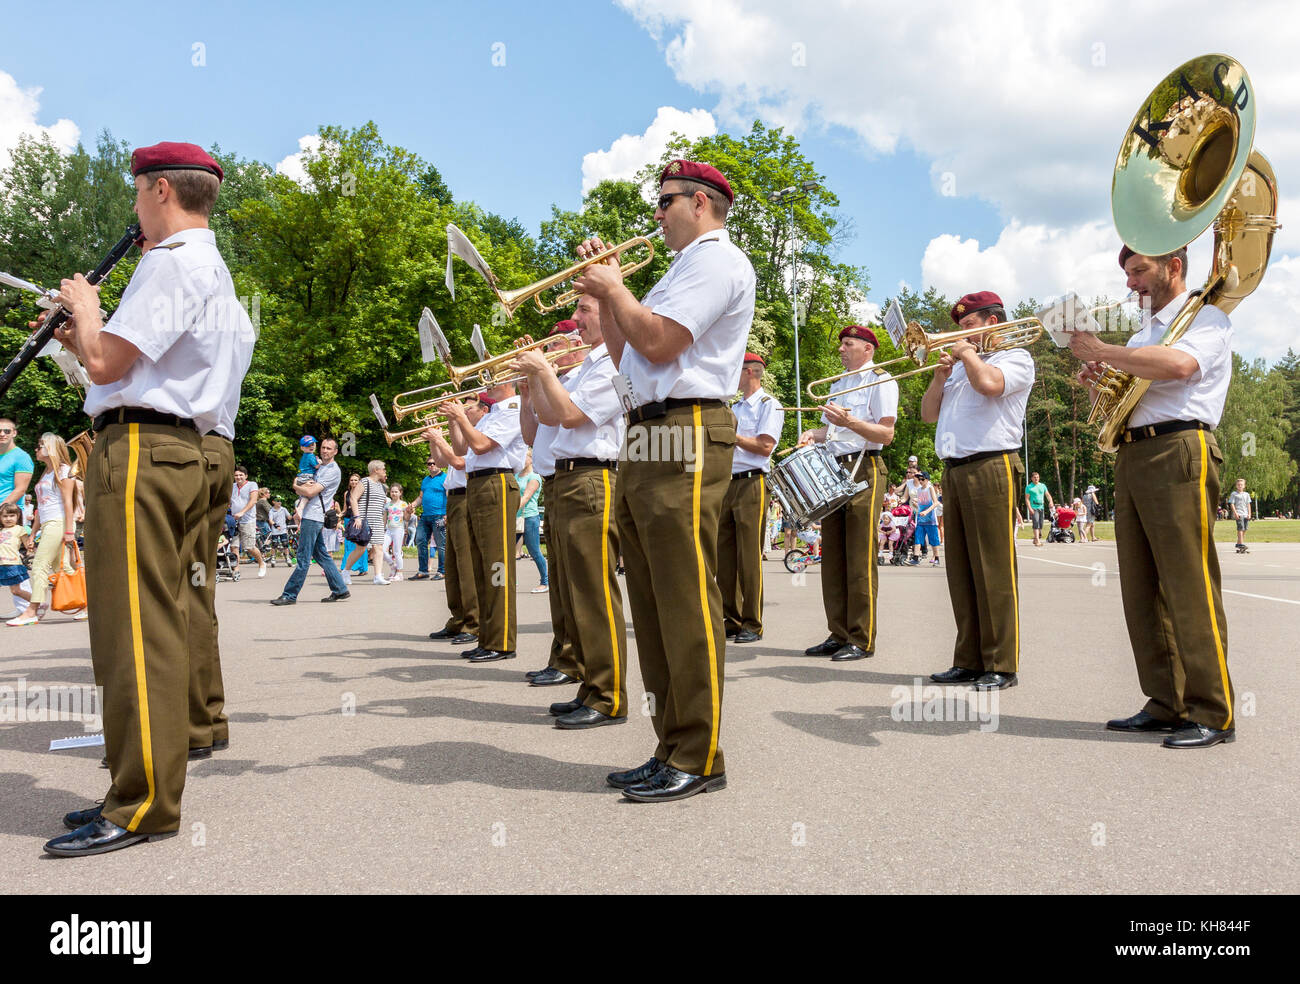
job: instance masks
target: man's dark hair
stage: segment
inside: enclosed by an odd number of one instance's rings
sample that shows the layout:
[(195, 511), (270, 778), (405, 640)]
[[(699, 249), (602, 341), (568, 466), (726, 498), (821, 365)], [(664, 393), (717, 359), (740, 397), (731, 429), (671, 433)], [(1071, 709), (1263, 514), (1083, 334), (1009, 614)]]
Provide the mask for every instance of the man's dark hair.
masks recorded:
[(1181, 276), (1185, 279), (1187, 274), (1188, 256), (1187, 246), (1184, 246), (1179, 249), (1172, 252), (1156, 258), (1159, 263), (1167, 269), (1171, 260), (1176, 258), (1181, 261), (1180, 272)]
[(1000, 306), (996, 306), (982, 310), (980, 313), (985, 319), (986, 324), (989, 318), (996, 316), (999, 323), (1005, 324), (1008, 320), (1007, 315), (1004, 307)]
[(731, 204), (723, 193), (710, 185), (688, 178), (675, 177), (672, 179), (680, 181), (688, 186), (687, 190), (693, 193), (697, 191), (703, 192), (710, 203), (714, 217), (725, 221)]
[(241, 464), (237, 464), (234, 469), (235, 472), (243, 472), (246, 476), (249, 474), (249, 470), (246, 466)]

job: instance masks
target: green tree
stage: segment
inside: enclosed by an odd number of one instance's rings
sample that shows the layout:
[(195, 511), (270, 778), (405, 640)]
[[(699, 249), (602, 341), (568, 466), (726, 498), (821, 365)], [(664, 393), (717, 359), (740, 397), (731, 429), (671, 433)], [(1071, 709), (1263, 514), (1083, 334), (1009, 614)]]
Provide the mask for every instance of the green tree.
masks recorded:
[(1233, 372), (1223, 414), (1215, 434), (1224, 458), (1222, 471), (1222, 485), (1225, 495), (1237, 478), (1245, 478), (1250, 491), (1259, 498), (1275, 498), (1281, 496), (1297, 473), (1297, 465), (1285, 446), (1288, 438), (1295, 435), (1285, 427), (1288, 390), (1287, 381), (1282, 372), (1268, 370), (1264, 360), (1249, 362), (1233, 352)]

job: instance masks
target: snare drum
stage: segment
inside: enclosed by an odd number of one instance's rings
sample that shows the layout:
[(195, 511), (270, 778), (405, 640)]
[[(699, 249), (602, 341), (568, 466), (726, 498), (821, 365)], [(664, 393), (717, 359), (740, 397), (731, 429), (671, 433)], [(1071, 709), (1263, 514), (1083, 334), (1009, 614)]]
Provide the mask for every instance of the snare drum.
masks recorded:
[(816, 443), (796, 450), (774, 466), (771, 473), (772, 493), (781, 505), (784, 514), (798, 526), (803, 526), (820, 520), (842, 506), (868, 484), (850, 482), (849, 473), (834, 457), (823, 443)]

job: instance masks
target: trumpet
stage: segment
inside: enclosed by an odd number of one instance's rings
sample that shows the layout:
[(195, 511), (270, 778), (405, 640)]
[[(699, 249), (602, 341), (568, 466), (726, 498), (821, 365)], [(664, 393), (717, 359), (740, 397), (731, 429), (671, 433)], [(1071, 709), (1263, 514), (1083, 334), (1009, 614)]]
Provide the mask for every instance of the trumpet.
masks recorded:
[[(837, 396), (937, 369), (942, 363), (925, 364), (932, 354), (946, 350), (960, 341), (983, 335), (985, 340), (977, 346), (982, 354), (1030, 346), (1044, 335), (1043, 323), (1036, 317), (1027, 317), (1005, 323), (933, 334), (926, 333), (917, 322), (909, 322), (904, 334), (903, 347), (909, 354), (868, 367), (881, 378), (847, 389), (836, 392), (817, 393), (814, 389), (860, 373), (862, 369), (848, 371), (810, 382), (806, 388), (810, 399), (819, 402), (826, 402)], [(887, 367), (906, 362), (910, 362), (918, 367), (905, 372), (891, 373)]]
[(497, 286), (495, 276), (461, 232), (453, 226), (448, 227), (449, 241), (448, 282), (450, 286), (450, 261), (452, 255), (458, 255), (481, 273), (510, 318), (522, 304), (531, 299), (540, 313), (546, 314), (575, 303), (581, 294), (574, 289), (563, 291), (549, 303), (543, 303), (542, 295), (581, 274), (586, 268), (614, 257), (620, 257), (623, 252), (636, 248), (644, 248), (647, 254), (642, 260), (620, 263), (620, 274), (624, 277), (648, 265), (654, 259), (655, 251), (652, 239), (662, 234), (662, 228), (656, 225), (653, 229), (585, 258), (565, 269), (526, 286), (504, 292)]

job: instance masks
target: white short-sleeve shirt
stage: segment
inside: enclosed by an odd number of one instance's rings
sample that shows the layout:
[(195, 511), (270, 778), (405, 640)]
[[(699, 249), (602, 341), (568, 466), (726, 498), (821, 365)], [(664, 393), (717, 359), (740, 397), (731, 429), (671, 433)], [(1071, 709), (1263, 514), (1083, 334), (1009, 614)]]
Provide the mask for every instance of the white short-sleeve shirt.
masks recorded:
[[(1231, 379), (1233, 330), (1228, 315), (1212, 305), (1204, 305), (1198, 312), (1189, 330), (1171, 348), (1188, 353), (1196, 359), (1199, 369), (1185, 380), (1153, 380), (1130, 417), (1129, 426), (1136, 427), (1173, 420), (1199, 420), (1213, 428), (1218, 426)], [(1170, 323), (1189, 297), (1190, 292), (1185, 292), (1149, 318), (1144, 314), (1144, 326), (1126, 343), (1129, 348), (1158, 344)]]
[(583, 362), (564, 376), (562, 382), (574, 405), (586, 416), (588, 423), (572, 428), (561, 427), (553, 443), (552, 451), (554, 460), (572, 458), (594, 458), (606, 461), (617, 460), (624, 435), (625, 422), (622, 416), (622, 404), (612, 382), (617, 372), (606, 345), (602, 343), (589, 351)]
[(444, 491), (451, 491), (459, 489), (465, 489), (467, 485), (467, 476), (465, 468), (457, 468), (448, 466), (447, 471), (447, 477), (444, 484)]
[(691, 334), (693, 341), (672, 363), (654, 364), (630, 345), (625, 346), (618, 369), (632, 389), (634, 406), (675, 398), (729, 400), (736, 391), (754, 311), (756, 278), (747, 256), (732, 243), (725, 228), (704, 233), (678, 253), (664, 276), (641, 302), (653, 312), (684, 326)]
[(470, 449), (465, 453), (466, 473), (492, 468), (509, 468), (515, 473), (521, 473), (525, 463), (527, 448), (522, 436), (519, 419), (520, 411), (520, 398), (515, 396), (494, 403), (487, 414), (482, 417), (476, 426), (477, 431), (495, 442), (498, 446), (483, 454), (479, 454)]
[[(897, 382), (891, 380), (853, 392), (843, 392), (881, 378), (874, 370), (872, 362), (868, 362), (856, 372), (832, 383), (830, 401), (848, 411), (856, 419), (877, 423), (884, 418), (897, 417), (899, 391)], [(871, 450), (881, 450), (884, 444), (870, 441), (848, 428), (831, 425), (823, 413), (822, 421), (827, 427), (827, 449), (836, 456), (860, 451), (865, 447)]]
[(210, 229), (196, 228), (176, 232), (142, 257), (116, 311), (103, 330), (135, 344), (142, 354), (118, 382), (89, 386), (84, 408), (91, 417), (118, 407), (140, 407), (195, 420), (200, 433), (214, 432), (232, 440), (242, 381), (249, 367), (256, 335), (248, 315), (236, 297), (234, 285)]
[(555, 472), (555, 455), (553, 451), (553, 443), (559, 427), (555, 425), (547, 425), (539, 422), (536, 431), (532, 446), (534, 470), (544, 478), (552, 477)]
[[(259, 491), (258, 484), (248, 479), (241, 488), (238, 483), (232, 484), (231, 503), (231, 513), (237, 513), (245, 508), (253, 494)], [(255, 517), (255, 509), (251, 509), (241, 517), (241, 522), (252, 522)]]
[(943, 459), (961, 458), (987, 451), (1016, 450), (1023, 442), (1025, 413), (1029, 392), (1035, 377), (1034, 363), (1029, 353), (1022, 347), (979, 356), (984, 362), (1001, 370), (1004, 377), (1003, 394), (987, 398), (976, 391), (969, 380), (964, 363), (958, 362), (945, 383), (935, 437), (936, 453)]
[[(748, 398), (742, 398), (731, 406), (737, 418), (737, 436), (749, 438), (766, 435), (779, 442), (784, 422), (784, 413), (779, 402), (760, 387)], [(762, 455), (736, 446), (733, 456), (732, 474), (758, 469), (766, 473), (770, 471), (770, 455)]]

